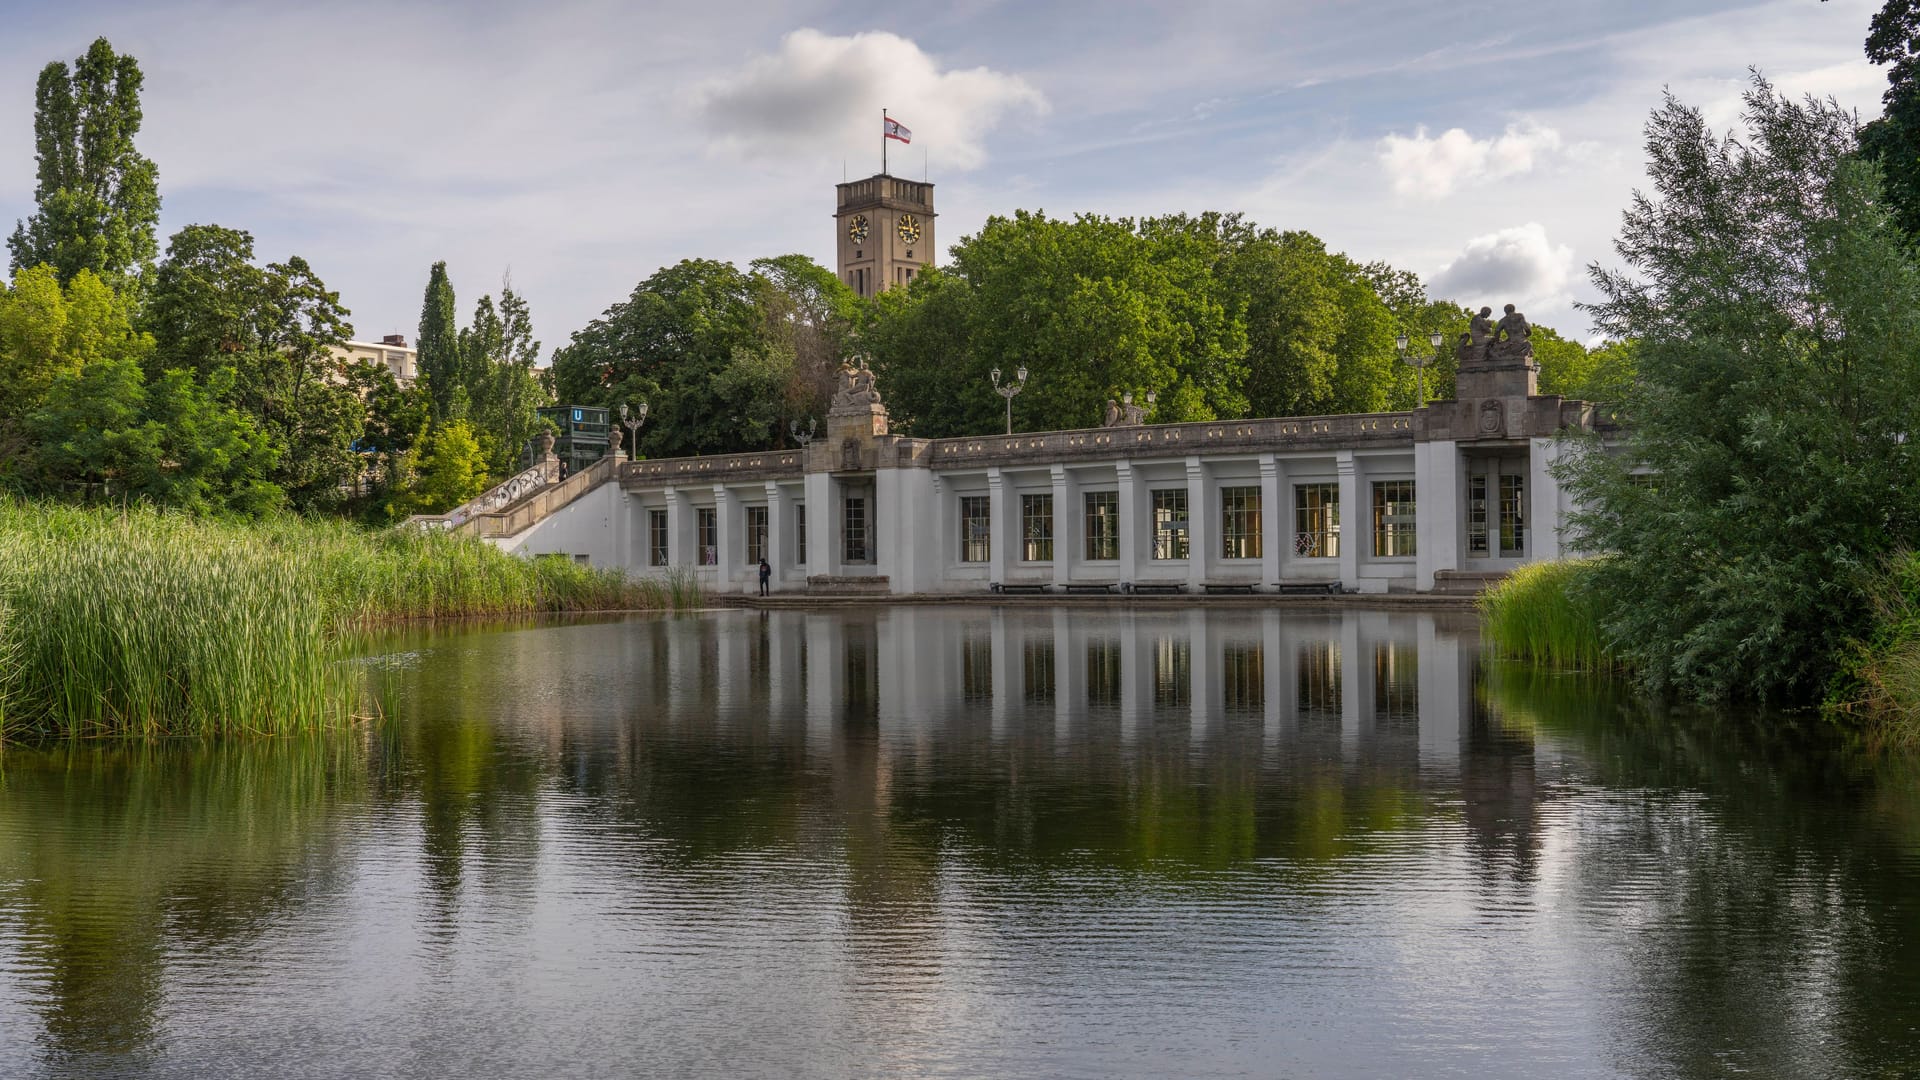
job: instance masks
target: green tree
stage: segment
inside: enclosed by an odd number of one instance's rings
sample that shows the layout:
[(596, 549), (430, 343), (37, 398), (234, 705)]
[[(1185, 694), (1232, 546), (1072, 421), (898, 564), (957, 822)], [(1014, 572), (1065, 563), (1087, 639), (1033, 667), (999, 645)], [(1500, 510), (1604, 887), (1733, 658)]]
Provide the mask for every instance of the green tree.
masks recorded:
[(627, 300), (612, 306), (555, 353), (551, 372), (560, 404), (616, 406), (624, 402), (648, 401), (652, 420), (640, 435), (640, 450), (655, 457), (766, 448), (775, 439), (768, 397), (778, 398), (787, 375), (770, 363), (752, 278), (730, 264), (711, 260), (688, 260), (662, 269), (638, 285)]
[(1882, 197), (1878, 167), (1857, 157), (1853, 115), (1831, 102), (1790, 103), (1757, 77), (1745, 100), (1746, 137), (1715, 136), (1700, 113), (1669, 97), (1646, 128), (1653, 193), (1635, 195), (1615, 246), (1626, 268), (1592, 275), (1604, 299), (1592, 309), (1602, 332), (1634, 343), (1625, 453), (1577, 453), (1566, 472), (1571, 491), (1587, 509), (1572, 518), (1579, 546), (1615, 554), (1601, 564), (1596, 586), (1612, 599), (1609, 637), (1652, 687), (1704, 699), (1738, 696), (1804, 700), (1820, 693), (1839, 649), (1868, 623), (1865, 584), (1888, 551), (1920, 543), (1920, 439), (1920, 282), (1905, 235)]
[(477, 303), (472, 325), (459, 333), (462, 357), (460, 377), (470, 398), (468, 413), (492, 474), (500, 478), (513, 471), (538, 425), (537, 409), (548, 401), (535, 369), (541, 344), (532, 338), (530, 308), (508, 283), (504, 284), (498, 306), (486, 295)]
[(45, 265), (18, 272), (10, 285), (0, 284), (0, 481), (18, 477), (24, 464), (30, 461), (31, 436), (25, 420), (44, 405), (60, 378), (78, 375), (87, 365), (109, 359), (140, 363), (152, 349), (152, 339), (132, 330), (130, 303), (85, 268), (63, 289), (53, 268)]
[(1006, 380), (1021, 366), (1030, 370), (1030, 383), (1013, 405), (1017, 426), (1032, 429), (1089, 427), (1100, 424), (1104, 400), (1128, 391), (1158, 393), (1157, 421), (1201, 419), (1243, 413), (1245, 333), (1240, 317), (1218, 294), (1214, 270), (1224, 243), (1220, 233), (1237, 225), (1215, 214), (1145, 223), (1082, 214), (1070, 223), (1021, 210), (1010, 218), (996, 217), (954, 247), (952, 263), (943, 273), (922, 275), (898, 298), (882, 293), (863, 337), (885, 379), (885, 390), (917, 434), (931, 436), (995, 430), (1001, 425), (1003, 403), (993, 390), (988, 373), (997, 367)]
[(202, 513), (264, 514), (282, 504), (282, 490), (267, 478), (275, 462), (275, 453), (253, 422), (224, 403), (232, 373), (223, 373), (205, 388), (188, 371), (175, 369), (148, 387), (139, 364), (129, 359), (100, 359), (81, 370), (59, 374), (44, 406), (27, 418), (33, 436), (32, 479), (35, 489), (48, 494), (141, 501)]
[(156, 232), (160, 202), (155, 164), (139, 154), (133, 143), (143, 120), (139, 97), (143, 77), (133, 57), (116, 54), (106, 38), (98, 38), (71, 68), (60, 62), (48, 63), (38, 78), (34, 127), (37, 165), (34, 214), (16, 227), (8, 243), (15, 272), (44, 264), (52, 266), (64, 284), (86, 269), (117, 288), (128, 286), (151, 264), (157, 251)]
[(1899, 224), (1911, 236), (1920, 236), (1920, 0), (1889, 0), (1871, 21), (1864, 53), (1872, 63), (1888, 67), (1889, 84), (1883, 95), (1883, 116), (1865, 126), (1860, 133), (1861, 154), (1882, 166), (1886, 198), (1892, 203)]
[(417, 342), (417, 368), (420, 379), (426, 384), (437, 420), (464, 415), (466, 389), (462, 384), (463, 359), (459, 334), (455, 298), (444, 261), (433, 263), (425, 292)]
[(781, 407), (773, 420), (776, 441), (783, 441), (790, 421), (822, 417), (835, 391), (840, 366), (852, 348), (852, 337), (862, 312), (861, 298), (832, 272), (804, 255), (791, 254), (755, 260), (750, 266), (763, 346), (774, 367), (787, 370), (786, 384), (779, 389)]
[(418, 476), (409, 494), (408, 505), (412, 513), (432, 514), (445, 513), (486, 490), (488, 481), (486, 461), (469, 423), (464, 420), (452, 420), (435, 426), (424, 439), (419, 452)]
[(350, 333), (346, 309), (300, 256), (262, 266), (254, 264), (253, 238), (247, 233), (214, 225), (192, 225), (170, 238), (167, 258), (156, 270), (142, 322), (157, 342), (146, 377), (154, 385), (170, 370), (184, 370), (254, 422), (272, 446), (276, 463), (272, 478), (298, 509), (323, 509), (340, 503), (360, 467), (352, 448), (360, 434), (365, 410), (340, 371), (333, 351)]
[(384, 508), (393, 501), (399, 489), (412, 479), (406, 473), (415, 446), (423, 439), (431, 421), (431, 403), (418, 381), (402, 386), (385, 364), (359, 360), (347, 367), (347, 383), (366, 408), (361, 435), (354, 448), (360, 456), (356, 488), (364, 493), (363, 511), (377, 520), (386, 517)]

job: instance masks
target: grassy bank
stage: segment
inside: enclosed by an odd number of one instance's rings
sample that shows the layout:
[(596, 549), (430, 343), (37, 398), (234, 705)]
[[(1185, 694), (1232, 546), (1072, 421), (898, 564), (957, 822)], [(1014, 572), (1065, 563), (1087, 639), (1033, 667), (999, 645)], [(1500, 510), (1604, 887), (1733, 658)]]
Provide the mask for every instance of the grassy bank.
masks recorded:
[(507, 555), (478, 540), (439, 533), (369, 532), (340, 522), (287, 520), (263, 524), (220, 523), (141, 510), (120, 513), (0, 501), (0, 738), (106, 734), (151, 735), (252, 731), (278, 733), (334, 726), (350, 721), (359, 704), (360, 676), (344, 659), (353, 630), (391, 620), (634, 608), (684, 607), (699, 603), (698, 589), (685, 581), (640, 580), (558, 559), (527, 560)]
[(1480, 598), (1484, 638), (1498, 655), (1558, 669), (1587, 672), (1610, 672), (1620, 666), (1603, 633), (1604, 602), (1592, 584), (1595, 559), (1573, 559), (1529, 564), (1518, 569)]

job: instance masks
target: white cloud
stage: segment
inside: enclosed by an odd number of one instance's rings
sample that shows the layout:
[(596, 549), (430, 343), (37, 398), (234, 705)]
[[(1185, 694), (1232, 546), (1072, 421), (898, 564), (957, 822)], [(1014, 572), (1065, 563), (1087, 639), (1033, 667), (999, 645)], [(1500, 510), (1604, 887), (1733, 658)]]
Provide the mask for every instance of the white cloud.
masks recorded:
[(1501, 136), (1474, 140), (1463, 128), (1453, 128), (1431, 138), (1423, 125), (1411, 138), (1389, 133), (1378, 144), (1378, 158), (1391, 177), (1396, 195), (1432, 200), (1446, 197), (1459, 187), (1531, 172), (1537, 164), (1561, 149), (1562, 139), (1556, 130), (1529, 122), (1523, 125), (1509, 125)]
[(1489, 304), (1497, 308), (1505, 302), (1565, 304), (1574, 266), (1574, 253), (1570, 247), (1552, 244), (1543, 225), (1532, 222), (1470, 239), (1461, 254), (1440, 268), (1428, 284), (1431, 295), (1448, 297), (1470, 306)]
[(809, 28), (787, 33), (776, 52), (754, 58), (738, 70), (698, 86), (690, 95), (696, 111), (723, 148), (755, 156), (870, 154), (880, 141), (879, 115), (883, 106), (914, 131), (915, 144), (925, 143), (944, 170), (975, 169), (986, 163), (985, 137), (1006, 115), (1020, 111), (1043, 115), (1049, 107), (1044, 95), (1022, 78), (983, 67), (946, 71), (913, 41), (884, 31), (835, 37)]

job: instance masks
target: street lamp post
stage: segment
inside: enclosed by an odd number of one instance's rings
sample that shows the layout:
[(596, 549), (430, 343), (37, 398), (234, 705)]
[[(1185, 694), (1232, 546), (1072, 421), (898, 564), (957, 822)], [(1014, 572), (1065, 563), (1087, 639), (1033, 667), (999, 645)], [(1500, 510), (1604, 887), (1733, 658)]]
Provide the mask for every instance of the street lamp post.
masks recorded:
[(628, 430), (628, 461), (637, 460), (637, 432), (645, 423), (649, 410), (649, 404), (643, 401), (638, 404), (634, 417), (629, 420), (629, 406), (623, 402), (618, 409), (621, 424)]
[(1445, 336), (1441, 332), (1435, 331), (1428, 336), (1432, 351), (1428, 354), (1409, 354), (1409, 336), (1403, 332), (1396, 336), (1396, 345), (1401, 360), (1416, 369), (1416, 382), (1417, 408), (1424, 407), (1424, 368), (1435, 361)]
[(1006, 434), (1012, 435), (1011, 400), (1023, 391), (1029, 376), (1028, 369), (1023, 365), (1016, 370), (1016, 381), (1003, 385), (1001, 384), (1002, 372), (998, 367), (991, 370), (990, 375), (995, 391), (1006, 400)]
[(818, 419), (810, 418), (805, 432), (801, 431), (797, 418), (790, 421), (790, 434), (800, 445), (804, 451), (813, 439)]

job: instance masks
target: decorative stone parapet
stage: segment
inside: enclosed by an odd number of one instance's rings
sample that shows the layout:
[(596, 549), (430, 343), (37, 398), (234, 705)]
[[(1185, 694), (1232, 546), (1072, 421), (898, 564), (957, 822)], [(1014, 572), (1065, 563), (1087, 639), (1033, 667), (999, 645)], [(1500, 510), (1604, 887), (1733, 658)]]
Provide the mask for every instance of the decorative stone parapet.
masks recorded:
[(1378, 413), (1154, 425), (912, 441), (912, 464), (923, 467), (946, 468), (1097, 459), (1160, 457), (1175, 454), (1284, 451), (1323, 448), (1374, 448), (1411, 447), (1414, 437), (1414, 414), (1406, 412)]

